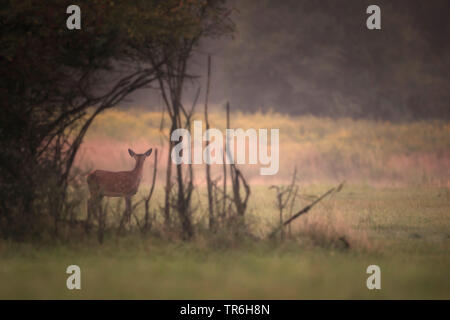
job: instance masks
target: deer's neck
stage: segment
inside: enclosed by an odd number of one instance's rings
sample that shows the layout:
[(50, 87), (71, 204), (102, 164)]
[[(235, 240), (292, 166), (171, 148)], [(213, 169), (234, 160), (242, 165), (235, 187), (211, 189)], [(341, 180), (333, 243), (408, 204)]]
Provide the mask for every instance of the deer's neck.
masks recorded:
[(140, 180), (142, 176), (144, 161), (138, 160), (133, 170), (132, 171), (136, 176), (137, 179)]

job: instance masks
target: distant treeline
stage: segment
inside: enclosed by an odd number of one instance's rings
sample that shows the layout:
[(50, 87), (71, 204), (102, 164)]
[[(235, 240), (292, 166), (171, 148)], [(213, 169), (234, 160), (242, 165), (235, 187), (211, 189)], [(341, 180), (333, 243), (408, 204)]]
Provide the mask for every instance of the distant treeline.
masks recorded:
[[(248, 111), (273, 109), (279, 112), (332, 116), (349, 116), (359, 118), (387, 119), (397, 121), (432, 118), (450, 119), (450, 24), (448, 18), (450, 2), (445, 0), (418, 1), (414, 0), (387, 1), (381, 0), (376, 3), (381, 9), (382, 30), (373, 31), (366, 29), (366, 8), (373, 2), (357, 0), (343, 1), (328, 0), (314, 1), (304, 0), (262, 1), (243, 0), (233, 3), (236, 9), (233, 14), (237, 29), (234, 39), (226, 38), (216, 42), (203, 43), (204, 51), (213, 52), (213, 97), (216, 102), (222, 102), (229, 99), (234, 107)], [(204, 75), (202, 54), (193, 72)]]

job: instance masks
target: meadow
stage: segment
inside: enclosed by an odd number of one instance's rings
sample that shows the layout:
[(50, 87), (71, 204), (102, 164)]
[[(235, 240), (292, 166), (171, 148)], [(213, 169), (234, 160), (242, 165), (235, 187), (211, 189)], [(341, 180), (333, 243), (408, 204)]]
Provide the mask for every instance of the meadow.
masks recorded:
[[(262, 178), (259, 174), (259, 165), (243, 165), (246, 176), (253, 183), (268, 185), (290, 181), (295, 166), (298, 170), (299, 181), (303, 183), (326, 183), (346, 180), (354, 183), (387, 186), (429, 185), (450, 187), (450, 123), (442, 121), (421, 121), (406, 123), (394, 123), (386, 121), (355, 120), (348, 118), (337, 119), (308, 116), (291, 116), (273, 112), (248, 114), (234, 111), (231, 115), (231, 128), (253, 129), (266, 128), (278, 128), (280, 133), (280, 169), (277, 175)], [(158, 168), (164, 169), (166, 162), (166, 149), (168, 126), (167, 114), (162, 120), (161, 112), (129, 111), (118, 111), (108, 112), (99, 116), (90, 129), (78, 157), (78, 164), (87, 170), (98, 168), (110, 170), (127, 170), (132, 166), (126, 149), (131, 148), (138, 152), (144, 152), (149, 146), (159, 148), (162, 155)], [(211, 126), (225, 132), (225, 112), (217, 111), (209, 115)], [(149, 182), (150, 170), (144, 176), (144, 183)], [(195, 114), (193, 119), (203, 120), (202, 114)], [(204, 169), (200, 166), (195, 166), (202, 175)]]
[[(237, 114), (232, 115), (232, 128), (280, 128), (280, 173), (274, 177), (262, 178), (257, 174), (259, 167), (243, 166), (243, 171), (250, 181), (252, 192), (246, 218), (250, 235), (236, 237), (228, 230), (220, 230), (212, 236), (206, 229), (206, 196), (202, 181), (203, 167), (196, 168), (198, 187), (194, 203), (198, 209), (195, 215), (198, 232), (192, 241), (184, 242), (176, 237), (159, 232), (160, 223), (157, 219), (150, 234), (130, 232), (118, 239), (113, 231), (107, 235), (102, 246), (94, 238), (78, 237), (58, 243), (17, 243), (0, 240), (0, 298), (55, 299), (103, 298), (142, 299), (450, 299), (450, 152), (450, 124), (443, 122), (390, 123), (364, 120), (293, 117), (275, 113)], [(77, 163), (85, 172), (94, 168), (114, 170), (128, 170), (133, 165), (126, 151), (128, 146), (142, 153), (149, 145), (161, 149), (160, 171), (151, 207), (157, 212), (163, 196), (163, 173), (165, 160), (163, 131), (167, 130), (159, 112), (113, 111), (104, 114), (95, 122), (84, 143)], [(308, 213), (293, 222), (286, 239), (268, 239), (267, 234), (278, 222), (278, 212), (275, 203), (275, 191), (268, 188), (273, 184), (285, 184), (291, 179), (293, 168), (297, 167), (301, 198), (295, 203), (294, 212), (342, 180), (347, 181), (343, 189), (321, 202)], [(82, 290), (69, 291), (66, 287), (66, 267), (72, 264), (80, 265), (82, 275)], [(368, 290), (366, 286), (366, 268), (373, 264), (381, 267), (381, 290)], [(146, 165), (146, 175), (135, 200), (141, 199), (148, 191), (153, 158)], [(224, 129), (224, 114), (217, 112), (211, 115), (212, 125)], [(124, 205), (122, 200), (113, 200), (111, 208)], [(144, 207), (138, 206), (136, 216), (142, 216)], [(114, 212), (110, 212), (109, 223), (114, 223)], [(85, 209), (80, 207), (80, 217), (85, 215)]]

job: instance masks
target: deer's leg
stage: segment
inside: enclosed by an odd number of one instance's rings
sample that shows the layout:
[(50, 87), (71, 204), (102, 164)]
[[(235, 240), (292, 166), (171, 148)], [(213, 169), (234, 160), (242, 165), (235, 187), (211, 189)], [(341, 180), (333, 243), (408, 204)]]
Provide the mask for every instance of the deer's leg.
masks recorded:
[(88, 200), (88, 213), (86, 223), (85, 225), (86, 233), (90, 233), (89, 232), (92, 226), (92, 220), (99, 216), (101, 213), (101, 202), (103, 197), (99, 195), (95, 194), (92, 194), (90, 198)]
[(126, 219), (127, 223), (130, 223), (131, 219), (131, 215), (132, 205), (131, 197), (125, 197), (126, 207)]
[(102, 214), (102, 204), (103, 196), (97, 196), (95, 202), (95, 216), (98, 220)]
[(121, 219), (120, 224), (118, 230), (118, 236), (124, 229), (126, 224), (130, 222), (131, 210), (131, 197), (125, 197), (125, 211)]
[(87, 206), (87, 218), (85, 224), (85, 232), (88, 233), (90, 232), (92, 216), (94, 209), (95, 206), (93, 197), (92, 196), (88, 199)]
[(98, 240), (101, 245), (103, 242), (104, 235), (106, 224), (107, 205), (106, 207), (102, 207), (102, 201), (103, 197), (100, 197), (98, 202), (97, 209), (98, 232)]

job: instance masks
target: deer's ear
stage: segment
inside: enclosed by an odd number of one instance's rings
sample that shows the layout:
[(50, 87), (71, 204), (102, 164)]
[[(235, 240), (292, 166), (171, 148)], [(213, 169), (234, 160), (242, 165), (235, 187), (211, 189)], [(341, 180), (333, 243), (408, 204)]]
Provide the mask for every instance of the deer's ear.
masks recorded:
[(135, 152), (133, 150), (129, 149), (128, 150), (128, 151), (131, 157), (134, 157), (135, 156)]
[(145, 151), (145, 156), (148, 157), (150, 156), (152, 152), (152, 148), (150, 149), (146, 152)]

